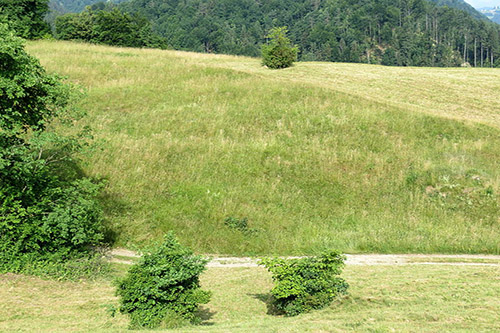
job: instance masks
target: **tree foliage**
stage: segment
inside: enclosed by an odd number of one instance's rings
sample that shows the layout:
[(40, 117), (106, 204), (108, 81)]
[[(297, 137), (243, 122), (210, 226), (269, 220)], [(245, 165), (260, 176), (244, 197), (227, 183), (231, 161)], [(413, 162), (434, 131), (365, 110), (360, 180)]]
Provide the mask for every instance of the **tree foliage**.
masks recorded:
[(274, 303), (277, 309), (283, 312), (288, 316), (293, 316), (316, 309), (319, 309), (327, 306), (337, 297), (347, 293), (348, 284), (339, 276), (344, 265), (345, 257), (335, 251), (328, 251), (316, 257), (293, 259), (271, 258), (263, 259), (259, 264), (264, 266), (272, 273), (272, 277), (276, 285), (272, 288), (271, 293), (274, 298)]
[(180, 324), (186, 321), (191, 322), (199, 321), (195, 314), (199, 304), (209, 303), (210, 293), (200, 289), (199, 276), (204, 271), (207, 260), (193, 254), (191, 250), (181, 245), (176, 239), (173, 234), (169, 232), (166, 236), (163, 244), (154, 248), (143, 256), (140, 262), (132, 267), (125, 278), (119, 282), (117, 293), (121, 301), (120, 312), (129, 314), (131, 318), (131, 327), (136, 328), (153, 328), (161, 326), (170, 327)]
[(122, 2), (127, 0), (109, 0), (105, 1), (101, 0), (49, 0), (49, 8), (56, 11), (60, 13), (78, 13), (84, 10), (87, 6), (91, 6), (97, 3), (117, 3)]
[(0, 21), (8, 23), (11, 28), (15, 31), (18, 36), (31, 39), (39, 38), (50, 33), (48, 25), (44, 20), (44, 18), (48, 11), (48, 4), (49, 0), (0, 0)]
[(264, 65), (272, 69), (278, 69), (290, 67), (297, 59), (298, 49), (297, 47), (292, 45), (289, 39), (286, 37), (287, 31), (287, 27), (278, 27), (272, 29), (266, 37), (271, 40), (267, 43), (262, 45), (262, 51), (263, 65)]
[[(472, 16), (471, 12), (443, 6), (424, 0), (348, 0), (326, 1), (292, 0), (268, 1), (246, 0), (193, 0), (188, 2), (177, 0), (132, 0), (119, 5), (126, 11), (140, 13), (150, 19), (154, 29), (167, 40), (169, 46), (176, 49), (204, 52), (259, 56), (267, 31), (274, 27), (287, 26), (292, 43), (300, 48), (299, 60), (381, 63), (386, 50), (391, 49), (395, 54), (390, 64), (404, 66), (456, 66), (466, 62), (479, 66), (492, 66), (500, 55), (500, 26)], [(453, 6), (458, 6), (457, 1), (452, 1)], [(446, 4), (451, 1), (437, 1)]]
[(56, 38), (64, 40), (80, 40), (95, 43), (119, 46), (134, 47), (166, 48), (166, 44), (157, 34), (153, 33), (149, 21), (143, 17), (139, 15), (124, 13), (114, 6), (101, 3), (88, 8), (80, 14), (68, 14), (60, 16), (56, 19), (55, 28), (55, 34)]
[(73, 94), (71, 87), (62, 83), (59, 77), (47, 74), (39, 62), (24, 51), (23, 40), (17, 37), (4, 25), (0, 25), (0, 271), (11, 270), (22, 270), (23, 266), (36, 261), (45, 260), (65, 261), (91, 251), (90, 247), (97, 245), (102, 239), (101, 224), (101, 212), (96, 199), (100, 186), (81, 176), (75, 162), (74, 153), (80, 150), (84, 144), (83, 137), (86, 133), (72, 137), (64, 137), (48, 130), (48, 126), (55, 120), (68, 124), (74, 119), (67, 106)]

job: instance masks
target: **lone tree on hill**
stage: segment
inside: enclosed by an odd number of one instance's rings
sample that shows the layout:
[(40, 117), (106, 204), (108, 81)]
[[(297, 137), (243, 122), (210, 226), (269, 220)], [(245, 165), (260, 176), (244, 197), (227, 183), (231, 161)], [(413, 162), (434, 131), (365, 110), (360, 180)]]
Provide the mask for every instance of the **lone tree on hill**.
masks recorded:
[(278, 69), (290, 67), (297, 59), (298, 47), (292, 45), (290, 40), (286, 36), (287, 32), (288, 32), (286, 27), (276, 27), (271, 29), (269, 33), (266, 37), (271, 40), (266, 44), (262, 45), (262, 51), (263, 65), (264, 65), (272, 69)]

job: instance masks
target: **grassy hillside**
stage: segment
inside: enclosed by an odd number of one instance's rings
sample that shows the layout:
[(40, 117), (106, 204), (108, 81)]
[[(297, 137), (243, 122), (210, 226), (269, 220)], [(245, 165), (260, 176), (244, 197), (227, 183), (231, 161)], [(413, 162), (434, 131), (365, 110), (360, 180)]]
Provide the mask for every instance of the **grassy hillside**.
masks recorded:
[[(80, 106), (90, 112), (86, 122), (94, 128), (96, 137), (104, 140), (103, 149), (94, 156), (85, 171), (90, 174), (108, 179), (106, 198), (108, 223), (117, 233), (118, 244), (128, 246), (156, 239), (172, 228), (186, 244), (201, 252), (235, 254), (308, 254), (326, 247), (334, 247), (347, 252), (471, 252), (499, 253), (500, 129), (500, 69), (460, 69), (394, 68), (366, 65), (327, 63), (300, 63), (287, 70), (273, 71), (262, 68), (257, 59), (153, 50), (124, 49), (72, 43), (42, 41), (30, 43), (29, 49), (49, 70), (63, 74), (89, 90)], [(243, 233), (223, 225), (227, 217), (246, 218), (254, 233)]]
[[(269, 315), (266, 304), (272, 284), (269, 274), (261, 268), (211, 268), (202, 275), (201, 281), (205, 289), (213, 291), (213, 299), (202, 311), (204, 321), (201, 326), (182, 328), (182, 332), (329, 332), (394, 332), (490, 332), (500, 330), (498, 311), (500, 304), (500, 283), (498, 267), (458, 266), (419, 266), (347, 266), (343, 275), (350, 284), (350, 295), (328, 308), (292, 318)], [(70, 331), (125, 332), (129, 321), (124, 315), (110, 316), (109, 308), (117, 304), (113, 287), (109, 281), (87, 282), (69, 282), (45, 281), (37, 278), (3, 274), (0, 279), (0, 331), (66, 332)]]

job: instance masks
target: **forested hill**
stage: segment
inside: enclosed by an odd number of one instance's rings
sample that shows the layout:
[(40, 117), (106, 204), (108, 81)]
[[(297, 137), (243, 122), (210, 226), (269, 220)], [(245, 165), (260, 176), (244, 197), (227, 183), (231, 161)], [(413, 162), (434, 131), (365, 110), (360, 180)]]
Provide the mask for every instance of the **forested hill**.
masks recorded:
[(498, 7), (486, 7), (481, 9), (481, 13), (487, 17), (489, 19), (494, 22), (498, 24), (500, 24), (500, 6), (496, 6)]
[(50, 0), (49, 5), (52, 11), (56, 11), (62, 13), (76, 13), (80, 12), (84, 10), (86, 6), (89, 6), (99, 2), (105, 2), (118, 3), (126, 0)]
[(183, 50), (256, 56), (260, 54), (260, 44), (264, 42), (266, 33), (272, 26), (288, 26), (291, 38), (300, 48), (300, 60), (306, 60), (379, 63), (390, 65), (417, 66), (455, 66), (467, 62), (474, 66), (491, 66), (500, 54), (500, 27), (486, 20), (478, 20), (467, 12), (453, 8), (439, 6), (426, 0), (265, 0), (192, 0), (188, 2), (183, 0), (132, 0), (121, 4), (123, 10), (141, 13), (151, 20), (154, 29), (166, 38), (170, 47)]
[(487, 17), (473, 7), (463, 0), (427, 0), (433, 2), (440, 6), (446, 6), (450, 8), (453, 8), (461, 10), (466, 12), (470, 14), (474, 17), (478, 19), (484, 19)]

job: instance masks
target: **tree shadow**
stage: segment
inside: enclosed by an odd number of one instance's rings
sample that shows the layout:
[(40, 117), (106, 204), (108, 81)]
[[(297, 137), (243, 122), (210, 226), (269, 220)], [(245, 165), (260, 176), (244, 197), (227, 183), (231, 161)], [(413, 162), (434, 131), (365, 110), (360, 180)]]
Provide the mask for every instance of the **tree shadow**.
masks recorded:
[(268, 315), (279, 316), (284, 315), (284, 312), (278, 309), (276, 306), (274, 301), (274, 297), (269, 293), (263, 293), (261, 294), (247, 294), (250, 296), (266, 304), (267, 309), (267, 313)]
[(119, 217), (124, 215), (132, 209), (118, 194), (103, 190), (99, 197), (99, 201), (102, 207), (104, 219), (103, 224), (104, 241), (111, 246), (115, 243), (123, 228), (123, 226), (114, 225), (111, 220), (115, 217)]
[(60, 163), (55, 164), (53, 170), (60, 179), (69, 182), (87, 178), (93, 183), (98, 184), (103, 184), (101, 191), (97, 198), (103, 211), (103, 225), (104, 243), (108, 246), (112, 246), (116, 241), (119, 235), (122, 231), (123, 227), (112, 223), (113, 218), (116, 218), (124, 215), (131, 210), (131, 208), (126, 201), (121, 198), (119, 194), (111, 192), (105, 188), (108, 182), (108, 178), (99, 178), (88, 176), (81, 166), (78, 161), (70, 160), (65, 160)]
[[(65, 159), (59, 162), (54, 163), (52, 169), (51, 167), (51, 172), (54, 173), (61, 179), (68, 182), (84, 178), (88, 178), (88, 177), (77, 161), (73, 160), (67, 160)], [(56, 156), (58, 155), (62, 155), (65, 153), (58, 153), (57, 149), (50, 150), (45, 154), (49, 154), (51, 153)]]
[(213, 324), (215, 323), (210, 321), (216, 313), (215, 311), (211, 311), (209, 308), (203, 307), (199, 307), (197, 311), (196, 312), (196, 316), (201, 319), (201, 321), (200, 325), (203, 326), (210, 326), (215, 325)]

